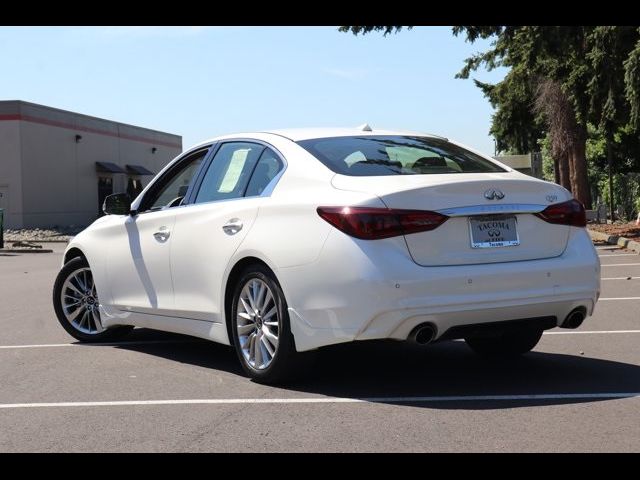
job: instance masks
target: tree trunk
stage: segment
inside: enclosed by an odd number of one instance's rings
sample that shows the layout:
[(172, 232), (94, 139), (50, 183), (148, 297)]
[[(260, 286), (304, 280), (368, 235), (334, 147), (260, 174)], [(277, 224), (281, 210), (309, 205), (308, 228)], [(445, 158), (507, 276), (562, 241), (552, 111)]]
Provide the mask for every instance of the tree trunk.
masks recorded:
[(554, 156), (553, 160), (554, 166), (554, 180), (556, 184), (561, 184), (560, 171), (560, 163), (557, 157)]
[(586, 156), (586, 128), (581, 125), (578, 125), (579, 133), (570, 150), (571, 164), (571, 176), (572, 192), (575, 198), (584, 204), (586, 209), (591, 209), (591, 195), (588, 178), (588, 172)]
[(612, 147), (610, 138), (607, 138), (606, 146), (607, 152), (608, 178), (609, 203), (610, 217), (613, 222), (615, 219), (615, 203), (613, 193), (613, 183), (612, 160)]
[(568, 153), (566, 153), (558, 159), (559, 169), (559, 174), (560, 180), (559, 184), (571, 192), (573, 191), (572, 188), (570, 170), (570, 158)]

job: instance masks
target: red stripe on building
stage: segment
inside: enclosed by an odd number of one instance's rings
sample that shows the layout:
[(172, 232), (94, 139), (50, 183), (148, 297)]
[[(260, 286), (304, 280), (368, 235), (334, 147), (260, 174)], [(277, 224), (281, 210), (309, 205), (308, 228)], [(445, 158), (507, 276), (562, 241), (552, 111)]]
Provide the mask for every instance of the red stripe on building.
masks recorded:
[(110, 132), (108, 131), (88, 127), (76, 126), (63, 122), (25, 115), (17, 114), (7, 114), (3, 115), (0, 115), (0, 121), (25, 121), (77, 131), (80, 131), (129, 140), (181, 149), (182, 145), (178, 144), (150, 139), (143, 137), (131, 135)]

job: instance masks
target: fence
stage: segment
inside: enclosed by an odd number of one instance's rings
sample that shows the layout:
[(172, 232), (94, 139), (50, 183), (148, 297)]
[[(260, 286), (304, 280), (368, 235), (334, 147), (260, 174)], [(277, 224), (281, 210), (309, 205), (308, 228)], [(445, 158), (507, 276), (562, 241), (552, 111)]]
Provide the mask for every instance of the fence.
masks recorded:
[[(622, 174), (613, 174), (613, 202), (615, 209), (616, 220), (628, 221), (635, 220), (640, 206), (640, 173), (636, 172)], [(609, 204), (609, 194), (608, 177), (603, 174), (595, 185), (592, 184), (592, 195), (595, 200), (594, 205)]]

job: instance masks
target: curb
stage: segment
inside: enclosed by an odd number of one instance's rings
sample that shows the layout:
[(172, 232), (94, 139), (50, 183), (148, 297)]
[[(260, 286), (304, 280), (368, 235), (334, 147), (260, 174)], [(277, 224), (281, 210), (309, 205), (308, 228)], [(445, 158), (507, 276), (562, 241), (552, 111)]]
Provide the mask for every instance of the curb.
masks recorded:
[(603, 241), (609, 244), (613, 245), (617, 245), (622, 247), (633, 251), (636, 253), (640, 254), (640, 242), (623, 237), (613, 235), (609, 235), (605, 233), (594, 231), (587, 229), (588, 232), (592, 240)]

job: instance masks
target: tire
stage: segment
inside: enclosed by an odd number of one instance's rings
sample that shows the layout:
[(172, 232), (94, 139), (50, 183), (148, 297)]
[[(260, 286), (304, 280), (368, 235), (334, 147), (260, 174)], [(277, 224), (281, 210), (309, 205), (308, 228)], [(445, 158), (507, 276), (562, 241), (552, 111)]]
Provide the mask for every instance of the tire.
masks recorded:
[[(242, 272), (234, 289), (230, 321), (233, 343), (241, 365), (246, 375), (256, 382), (267, 384), (284, 383), (295, 379), (303, 372), (311, 356), (308, 352), (303, 354), (296, 352), (294, 339), (291, 331), (286, 301), (281, 288), (271, 271), (263, 265), (257, 264), (248, 267)], [(274, 344), (273, 336), (277, 338), (278, 343)], [(265, 285), (269, 290), (264, 292)]]
[(497, 358), (516, 357), (524, 354), (532, 350), (538, 343), (542, 335), (543, 330), (539, 329), (519, 329), (517, 330), (510, 330), (494, 336), (465, 338), (465, 342), (475, 353), (488, 358)]
[[(64, 329), (73, 337), (82, 342), (107, 342), (119, 339), (129, 333), (134, 328), (130, 326), (120, 326), (104, 329), (100, 323), (99, 304), (89, 265), (84, 257), (76, 257), (65, 264), (56, 277), (53, 289), (53, 305), (58, 320)], [(82, 288), (86, 284), (91, 289)], [(87, 299), (82, 301), (81, 296)], [(75, 276), (79, 275), (80, 280)]]

